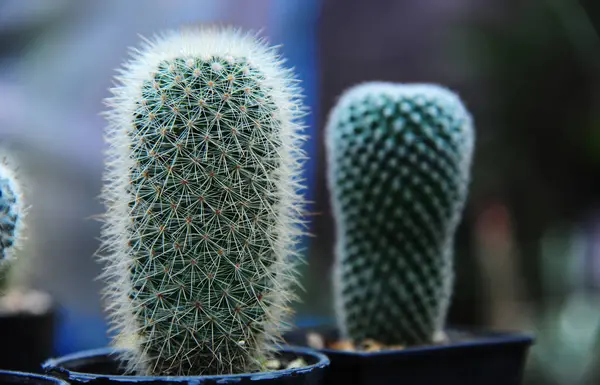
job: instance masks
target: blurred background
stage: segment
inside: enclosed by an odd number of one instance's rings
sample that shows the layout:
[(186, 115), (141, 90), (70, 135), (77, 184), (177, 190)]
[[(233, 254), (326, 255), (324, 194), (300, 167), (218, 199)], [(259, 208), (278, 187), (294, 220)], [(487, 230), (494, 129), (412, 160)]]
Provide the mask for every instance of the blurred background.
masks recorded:
[(574, 0), (367, 0), (211, 0), (4, 0), (0, 2), (0, 140), (11, 149), (29, 180), (28, 199), (32, 206), (30, 239), (23, 251), (33, 259), (25, 275), (30, 286), (50, 292), (61, 306), (56, 355), (101, 346), (108, 342), (99, 293), (102, 284), (95, 280), (101, 268), (92, 257), (98, 246), (100, 225), (90, 217), (103, 211), (98, 198), (103, 168), (103, 120), (99, 115), (116, 69), (127, 56), (127, 48), (139, 43), (139, 37), (184, 24), (229, 24), (260, 31), (272, 44), (283, 44), (282, 51), (301, 78), (312, 113), (307, 120), (310, 141), (305, 145), (311, 159), (306, 168), (313, 237), (306, 239), (305, 299), (298, 309), (298, 323), (315, 322), (332, 316), (329, 275), (332, 258), (333, 236), (328, 194), (324, 181), (323, 128), (327, 113), (343, 90), (359, 81), (438, 82), (459, 92), (474, 116), (478, 135), (469, 205), (456, 240), (457, 280), (450, 324), (536, 332), (537, 338), (527, 367), (527, 384), (600, 384), (600, 40), (585, 10)]

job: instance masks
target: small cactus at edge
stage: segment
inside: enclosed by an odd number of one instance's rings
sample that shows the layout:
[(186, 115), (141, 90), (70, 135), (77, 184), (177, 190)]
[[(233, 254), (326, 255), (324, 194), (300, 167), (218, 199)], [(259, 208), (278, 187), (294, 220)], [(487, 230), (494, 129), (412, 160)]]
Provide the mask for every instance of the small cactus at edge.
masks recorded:
[(337, 233), (334, 279), (335, 304), (340, 330), (344, 336), (358, 342), (369, 338), (390, 345), (415, 345), (432, 343), (442, 333), (453, 287), (453, 240), (467, 196), (474, 139), (471, 117), (456, 94), (440, 86), (423, 84), (408, 85), (376, 82), (356, 86), (345, 92), (331, 113), (326, 130), (326, 142), (328, 153), (328, 178)]
[(99, 254), (106, 264), (103, 276), (107, 283), (106, 300), (113, 327), (118, 333), (113, 342), (125, 341), (131, 348), (122, 358), (128, 365), (128, 371), (148, 375), (211, 375), (244, 373), (262, 370), (287, 324), (296, 276), (294, 255), (302, 230), (301, 212), (302, 208), (300, 170), (304, 159), (300, 119), (305, 113), (298, 83), (275, 49), (256, 37), (229, 28), (195, 29), (190, 28), (166, 34), (146, 43), (123, 68), (107, 102), (109, 127), (107, 133), (109, 148), (103, 196), (107, 211), (103, 218), (103, 246)]
[(19, 183), (14, 172), (10, 168), (6, 161), (0, 162), (0, 269), (4, 270), (7, 266), (14, 258), (14, 254), (23, 238), (23, 220), (25, 213), (22, 195), (20, 189)]

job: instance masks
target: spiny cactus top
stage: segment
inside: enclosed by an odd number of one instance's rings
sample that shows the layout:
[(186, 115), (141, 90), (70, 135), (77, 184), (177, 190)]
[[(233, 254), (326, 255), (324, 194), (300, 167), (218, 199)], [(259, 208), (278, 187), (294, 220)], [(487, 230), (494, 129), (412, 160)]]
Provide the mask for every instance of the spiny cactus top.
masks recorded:
[(22, 195), (20, 189), (15, 173), (10, 168), (6, 161), (0, 162), (0, 269), (4, 269), (7, 263), (12, 260), (19, 243), (22, 239), (23, 219), (25, 214)]
[(293, 294), (290, 285), (296, 280), (293, 256), (301, 227), (300, 219), (301, 203), (299, 174), (303, 156), (300, 117), (305, 113), (297, 83), (275, 50), (254, 37), (228, 29), (189, 29), (167, 34), (145, 45), (125, 67), (107, 105), (109, 155), (104, 198), (107, 209), (104, 222), (103, 255), (107, 266), (104, 275), (108, 285), (108, 309), (115, 327), (120, 333), (115, 340), (134, 344), (131, 356), (126, 357), (131, 371), (144, 374), (175, 375), (229, 374), (261, 370), (260, 362), (280, 336)]
[(452, 248), (454, 235), (466, 199), (474, 137), (470, 116), (457, 96), (444, 88), (433, 85), (405, 85), (375, 82), (354, 86), (343, 95), (329, 117), (326, 138), (328, 153), (328, 178), (337, 230), (336, 261), (334, 271), (335, 303), (341, 330), (346, 336), (358, 342), (370, 338), (392, 345), (410, 345), (428, 343), (442, 330), (451, 294), (453, 278)]

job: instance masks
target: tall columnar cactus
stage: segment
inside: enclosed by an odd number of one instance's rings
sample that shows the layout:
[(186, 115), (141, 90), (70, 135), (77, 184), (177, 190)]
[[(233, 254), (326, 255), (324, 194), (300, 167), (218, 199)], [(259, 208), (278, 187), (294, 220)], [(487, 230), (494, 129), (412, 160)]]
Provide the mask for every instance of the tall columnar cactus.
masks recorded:
[(0, 162), (0, 268), (3, 272), (12, 259), (13, 260), (14, 254), (23, 238), (23, 219), (25, 215), (25, 209), (21, 192), (20, 186), (15, 174), (6, 161)]
[(326, 140), (328, 151), (328, 177), (337, 231), (336, 262), (334, 269), (335, 304), (341, 331), (346, 337), (359, 342), (369, 337), (383, 343), (407, 345), (431, 343), (442, 331), (452, 291), (453, 277), (453, 239), (466, 198), (474, 138), (471, 117), (457, 96), (448, 90), (434, 85), (408, 85), (374, 82), (355, 86), (346, 92), (332, 111), (328, 122)]
[(169, 33), (146, 44), (124, 68), (107, 104), (109, 154), (103, 195), (106, 207), (103, 239), (108, 310), (118, 334), (115, 341), (126, 341), (134, 346), (126, 358), (130, 371), (144, 374), (179, 375), (231, 374), (261, 370), (261, 362), (270, 352), (270, 344), (277, 341), (284, 328), (296, 270), (292, 259), (301, 229), (301, 204), (299, 172), (303, 158), (300, 117), (304, 114), (297, 82), (276, 51), (262, 40), (230, 29), (189, 29)]

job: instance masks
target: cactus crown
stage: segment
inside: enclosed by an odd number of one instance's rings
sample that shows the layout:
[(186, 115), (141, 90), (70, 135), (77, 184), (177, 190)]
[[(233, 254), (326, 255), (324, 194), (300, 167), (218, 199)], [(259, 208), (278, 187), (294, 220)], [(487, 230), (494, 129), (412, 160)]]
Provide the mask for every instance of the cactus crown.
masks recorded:
[(19, 249), (20, 244), (23, 240), (23, 219), (25, 216), (25, 211), (23, 203), (23, 198), (16, 174), (10, 167), (7, 160), (0, 162), (0, 268), (4, 271), (7, 266), (14, 258), (15, 251)]
[(358, 342), (370, 338), (392, 345), (411, 345), (431, 342), (442, 330), (452, 290), (453, 274), (452, 251), (454, 234), (466, 199), (474, 137), (470, 116), (457, 96), (446, 89), (433, 85), (408, 85), (374, 82), (356, 86), (346, 92), (330, 114), (325, 141), (328, 149), (328, 178), (337, 231), (336, 260), (334, 271), (335, 304), (342, 334)]
[(300, 117), (304, 114), (297, 82), (275, 50), (263, 41), (231, 29), (189, 29), (164, 35), (147, 43), (123, 69), (107, 103), (110, 109), (106, 115), (109, 122), (107, 140), (110, 146), (103, 195), (107, 211), (104, 218), (102, 258), (107, 264), (103, 275), (107, 283), (107, 304), (113, 327), (120, 332), (115, 341), (126, 341), (134, 347), (125, 359), (131, 371), (144, 374), (175, 375), (229, 374), (261, 370), (260, 362), (269, 354), (271, 343), (278, 341), (290, 311), (288, 304), (294, 297), (291, 287), (297, 277), (293, 257), (299, 237), (302, 233), (300, 214), (302, 204), (299, 175), (303, 159)]

